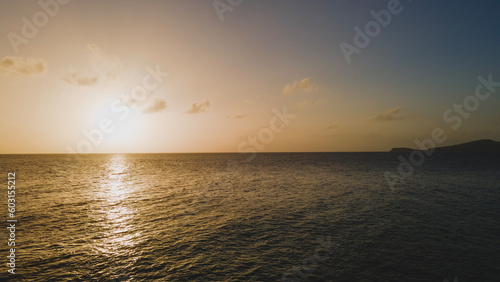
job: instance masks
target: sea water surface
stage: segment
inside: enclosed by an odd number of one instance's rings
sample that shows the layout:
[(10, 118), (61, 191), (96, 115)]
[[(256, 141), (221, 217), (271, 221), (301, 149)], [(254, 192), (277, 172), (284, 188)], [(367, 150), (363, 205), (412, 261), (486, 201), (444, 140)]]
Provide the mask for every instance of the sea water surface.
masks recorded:
[[(398, 173), (398, 155), (391, 153), (275, 153), (258, 155), (253, 159), (237, 154), (115, 154), (77, 155), (0, 155), (0, 171), (4, 174), (2, 188), (3, 230), (0, 234), (0, 280), (23, 281), (440, 281), (458, 279), (458, 281), (500, 281), (500, 154), (435, 153), (414, 169), (414, 173), (391, 190), (386, 181), (385, 172)], [(16, 275), (7, 273), (8, 237), (7, 222), (7, 172), (16, 172)]]

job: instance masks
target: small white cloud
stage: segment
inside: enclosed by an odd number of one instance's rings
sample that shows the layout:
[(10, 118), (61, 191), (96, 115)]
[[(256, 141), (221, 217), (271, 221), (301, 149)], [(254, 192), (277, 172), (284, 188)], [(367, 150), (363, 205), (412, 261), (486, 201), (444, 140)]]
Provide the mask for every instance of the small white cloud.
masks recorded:
[(399, 116), (397, 116), (400, 111), (400, 108), (399, 107), (395, 107), (397, 108), (393, 108), (384, 113), (375, 115), (368, 120), (373, 121), (391, 121), (400, 120), (403, 118)]
[(304, 101), (297, 103), (297, 105), (299, 109), (303, 109), (311, 105), (311, 100), (304, 100)]
[(295, 81), (294, 83), (286, 85), (283, 89), (282, 92), (284, 95), (288, 95), (296, 91), (301, 91), (309, 93), (314, 91), (318, 91), (319, 87), (313, 83), (312, 84), (309, 77), (305, 78), (300, 81)]

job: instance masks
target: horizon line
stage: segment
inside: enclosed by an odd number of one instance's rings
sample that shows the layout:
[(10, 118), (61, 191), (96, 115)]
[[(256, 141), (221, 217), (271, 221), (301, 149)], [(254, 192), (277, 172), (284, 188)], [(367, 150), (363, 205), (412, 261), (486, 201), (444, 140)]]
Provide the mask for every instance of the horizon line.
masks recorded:
[(153, 152), (155, 153), (147, 152), (123, 152), (111, 153), (113, 152), (105, 153), (0, 153), (0, 155), (93, 155), (116, 154), (240, 154), (244, 155), (249, 154), (277, 154), (282, 153), (286, 154), (293, 153), (386, 153), (391, 151), (288, 151), (258, 152), (246, 152), (242, 153), (238, 152), (232, 152), (226, 151), (224, 152)]

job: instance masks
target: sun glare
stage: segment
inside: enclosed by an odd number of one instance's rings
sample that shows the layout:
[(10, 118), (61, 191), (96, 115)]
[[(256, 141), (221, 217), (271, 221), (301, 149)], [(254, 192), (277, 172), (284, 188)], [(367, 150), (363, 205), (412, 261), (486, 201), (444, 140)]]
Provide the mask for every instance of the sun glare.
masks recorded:
[(146, 126), (143, 114), (136, 107), (135, 109), (127, 106), (116, 99), (108, 99), (98, 107), (92, 116), (92, 123), (93, 129), (89, 130), (95, 137), (95, 139), (101, 140), (101, 144), (108, 149), (110, 146), (112, 149), (129, 148), (141, 139), (142, 133)]
[(122, 119), (116, 119), (114, 123), (113, 130), (108, 134), (109, 142), (115, 144), (128, 144), (132, 143), (136, 141), (140, 138), (142, 130), (145, 126), (142, 115), (135, 110), (131, 110), (129, 114), (126, 118)]

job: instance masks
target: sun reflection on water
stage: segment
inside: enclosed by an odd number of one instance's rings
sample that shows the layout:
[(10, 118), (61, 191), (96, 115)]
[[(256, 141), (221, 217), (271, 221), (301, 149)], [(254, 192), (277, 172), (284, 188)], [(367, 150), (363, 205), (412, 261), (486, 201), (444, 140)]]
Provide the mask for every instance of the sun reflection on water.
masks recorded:
[(110, 160), (108, 164), (108, 179), (105, 183), (107, 187), (103, 187), (107, 192), (109, 201), (113, 202), (122, 200), (127, 197), (127, 195), (130, 191), (131, 187), (126, 184), (126, 179), (128, 176), (129, 165), (127, 160), (125, 156), (121, 155), (114, 155)]
[(101, 223), (100, 232), (103, 236), (94, 242), (93, 247), (96, 252), (122, 260), (130, 262), (140, 258), (140, 253), (134, 251), (135, 246), (140, 243), (142, 236), (141, 231), (137, 225), (137, 211), (128, 201), (129, 198), (133, 197), (134, 187), (130, 182), (130, 164), (125, 155), (112, 155), (104, 168), (106, 172), (100, 183), (100, 188), (98, 194), (100, 205), (98, 216)]

